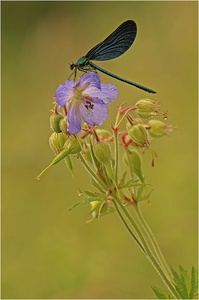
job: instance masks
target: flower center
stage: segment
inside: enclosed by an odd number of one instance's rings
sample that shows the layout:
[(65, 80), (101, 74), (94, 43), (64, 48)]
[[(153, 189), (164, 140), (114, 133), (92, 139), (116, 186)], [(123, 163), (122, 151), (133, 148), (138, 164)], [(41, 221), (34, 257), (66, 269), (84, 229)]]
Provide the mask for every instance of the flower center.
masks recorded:
[(74, 93), (73, 98), (72, 96), (73, 100), (80, 102), (78, 103), (80, 104), (82, 102), (85, 108), (89, 111), (89, 110), (93, 110), (94, 106), (94, 104), (92, 98), (85, 94), (83, 94), (83, 92), (85, 89), (89, 84), (85, 84), (87, 85), (84, 85), (84, 87), (81, 87), (81, 90), (78, 85), (73, 89)]
[(85, 96), (83, 100), (85, 108), (88, 110), (92, 110), (94, 108), (94, 104), (93, 104), (91, 99), (86, 97)]

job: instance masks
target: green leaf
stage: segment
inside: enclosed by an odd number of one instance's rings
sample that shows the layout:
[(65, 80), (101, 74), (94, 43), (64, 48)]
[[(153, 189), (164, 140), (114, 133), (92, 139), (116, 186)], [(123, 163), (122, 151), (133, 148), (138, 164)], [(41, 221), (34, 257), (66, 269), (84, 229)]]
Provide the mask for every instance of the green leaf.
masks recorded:
[(92, 183), (94, 187), (95, 187), (102, 193), (103, 193), (103, 189), (99, 186), (99, 182), (98, 184), (92, 177), (91, 179)]
[(198, 270), (194, 268), (194, 267), (193, 265), (191, 272), (191, 286), (189, 295), (189, 299), (197, 299), (198, 293), (197, 295), (198, 291)]
[(121, 184), (120, 182), (119, 187), (119, 188), (123, 189), (124, 188), (135, 187), (136, 186), (140, 186), (143, 184), (137, 183), (138, 181), (138, 179), (136, 180), (131, 179), (129, 180), (125, 183)]
[(84, 192), (86, 192), (84, 193), (92, 197), (95, 197), (96, 194), (85, 190)]
[(76, 203), (67, 210), (66, 213), (70, 212), (71, 211), (76, 207), (80, 205), (85, 204), (85, 202), (83, 201), (79, 202)]
[(105, 201), (106, 197), (107, 196), (103, 193), (101, 193), (97, 192), (93, 193), (89, 191), (85, 191), (83, 192), (87, 195), (84, 196), (84, 198), (86, 201), (86, 203), (90, 203), (94, 201), (96, 201), (100, 202), (100, 205)]
[(153, 191), (153, 189), (152, 189), (149, 191), (148, 191), (146, 186), (145, 185), (141, 186), (137, 191), (137, 194), (135, 196), (138, 202), (139, 201), (143, 201), (147, 199), (149, 199), (150, 196)]
[(187, 271), (181, 266), (179, 266), (179, 270), (180, 270), (179, 274), (175, 271), (172, 268), (173, 278), (176, 289), (182, 298), (183, 299), (194, 299), (197, 297), (198, 285), (198, 279), (197, 272), (194, 267), (192, 267), (191, 276), (191, 280), (190, 277)]
[(153, 291), (159, 300), (160, 299), (173, 299), (173, 298), (170, 294), (165, 291), (161, 290), (161, 289), (154, 286), (152, 287)]
[(179, 275), (176, 271), (172, 269), (173, 277), (175, 285), (177, 291), (180, 295), (182, 298), (183, 299), (188, 299), (188, 296), (186, 287), (184, 283)]
[(190, 279), (187, 271), (181, 266), (179, 266), (180, 271), (181, 275), (181, 280), (184, 290), (185, 292), (186, 290), (187, 298), (189, 297), (189, 293), (188, 291), (190, 290), (191, 282), (190, 284)]
[(120, 184), (122, 187), (125, 183), (127, 172), (128, 171), (125, 171), (122, 176), (120, 182)]

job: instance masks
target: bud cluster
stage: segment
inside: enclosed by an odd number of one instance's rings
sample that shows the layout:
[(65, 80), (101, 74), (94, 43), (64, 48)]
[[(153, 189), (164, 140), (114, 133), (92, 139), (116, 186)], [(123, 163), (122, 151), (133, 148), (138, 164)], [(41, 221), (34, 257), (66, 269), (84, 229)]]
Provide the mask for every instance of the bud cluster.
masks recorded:
[[(162, 137), (172, 131), (173, 127), (166, 124), (162, 121), (154, 119), (154, 116), (164, 116), (165, 114), (161, 112), (159, 103), (149, 99), (141, 99), (132, 107), (124, 108), (124, 103), (119, 107), (116, 119), (115, 124), (111, 126), (112, 131), (100, 128), (94, 127), (84, 123), (81, 130), (78, 134), (72, 134), (67, 131), (68, 123), (66, 109), (60, 112), (57, 106), (51, 111), (50, 122), (50, 126), (53, 132), (49, 139), (49, 144), (56, 156), (49, 166), (41, 172), (37, 179), (50, 167), (64, 159), (69, 170), (74, 178), (72, 163), (71, 157), (78, 156), (91, 177), (93, 185), (98, 189), (98, 193), (87, 192), (88, 194), (86, 198), (91, 205), (92, 219), (99, 217), (113, 210), (112, 201), (115, 195), (120, 196), (122, 203), (133, 204), (143, 200), (148, 199), (151, 192), (148, 188), (142, 166), (142, 155), (147, 148), (152, 154), (152, 165), (154, 165), (154, 158), (156, 154), (151, 148), (152, 139)], [(123, 175), (119, 173), (121, 163), (119, 159), (123, 151), (123, 162), (126, 169)], [(126, 121), (124, 130), (120, 131), (122, 128), (122, 124)], [(132, 111), (136, 113), (136, 117), (131, 115)]]
[[(172, 132), (174, 127), (172, 125), (168, 125), (162, 121), (152, 118), (155, 116), (162, 116), (166, 120), (167, 118), (166, 113), (161, 111), (159, 102), (154, 101), (150, 99), (141, 99), (135, 104), (134, 109), (139, 118), (133, 118), (129, 113), (127, 116), (128, 121), (126, 125), (126, 130), (129, 135), (132, 139), (134, 146), (141, 147), (144, 151), (146, 148), (150, 148), (151, 141), (153, 138), (157, 138), (162, 137), (170, 132)], [(146, 121), (148, 118), (148, 123), (143, 123), (143, 119)]]

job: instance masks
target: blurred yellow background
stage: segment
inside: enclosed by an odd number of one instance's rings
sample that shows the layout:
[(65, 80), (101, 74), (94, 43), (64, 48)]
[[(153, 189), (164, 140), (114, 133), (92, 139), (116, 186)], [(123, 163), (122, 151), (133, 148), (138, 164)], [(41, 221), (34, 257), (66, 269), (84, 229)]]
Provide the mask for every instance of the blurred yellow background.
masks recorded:
[[(116, 74), (157, 90), (157, 95), (151, 95), (101, 74), (102, 81), (117, 84), (119, 91), (119, 98), (109, 106), (109, 119), (104, 123), (108, 130), (110, 122), (114, 120), (115, 108), (124, 101), (133, 104), (139, 99), (147, 97), (161, 102), (163, 109), (169, 111), (168, 123), (178, 126), (178, 130), (167, 137), (154, 141), (153, 147), (158, 154), (155, 167), (151, 169), (150, 154), (143, 155), (145, 171), (148, 182), (153, 185), (154, 191), (151, 197), (151, 204), (144, 202), (141, 206), (145, 217), (152, 229), (169, 264), (177, 270), (179, 263), (190, 271), (192, 265), (197, 265), (197, 36), (197, 2), (149, 2), (30, 2), (2, 2), (2, 194), (2, 298), (17, 298), (21, 299), (36, 298), (128, 298), (136, 299), (155, 298), (149, 285), (153, 285), (164, 287), (158, 276), (124, 229), (115, 213), (89, 224), (85, 224), (90, 206), (81, 206), (67, 214), (67, 209), (80, 200), (77, 195), (75, 186), (63, 163), (56, 165), (45, 174), (39, 183), (34, 177), (51, 161), (54, 156), (48, 145), (48, 139), (51, 132), (49, 125), (49, 110), (52, 104), (55, 90), (59, 84), (64, 82), (70, 75), (69, 63), (75, 61), (103, 39), (125, 20), (132, 19), (137, 23), (138, 33), (133, 46), (121, 57), (111, 61), (99, 62), (100, 66)], [(81, 189), (89, 189), (91, 185), (86, 173), (80, 163), (75, 161), (75, 170)]]

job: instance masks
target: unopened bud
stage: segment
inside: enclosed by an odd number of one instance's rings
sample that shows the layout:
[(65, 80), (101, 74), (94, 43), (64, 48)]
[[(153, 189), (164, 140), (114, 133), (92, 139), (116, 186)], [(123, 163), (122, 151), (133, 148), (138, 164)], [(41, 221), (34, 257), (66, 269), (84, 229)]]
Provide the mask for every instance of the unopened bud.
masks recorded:
[(132, 127), (133, 126), (137, 124), (143, 124), (143, 121), (139, 118), (132, 118), (129, 114), (127, 118), (128, 120), (128, 121), (126, 125), (126, 130), (129, 131)]
[(163, 122), (159, 120), (150, 120), (148, 123), (149, 129), (149, 133), (151, 137), (156, 138), (161, 137), (165, 135), (168, 135), (168, 132), (171, 132), (173, 129), (172, 125), (168, 125)]
[(149, 145), (149, 138), (146, 130), (143, 124), (137, 124), (130, 128), (129, 133), (129, 134), (133, 140), (133, 141), (136, 145), (141, 147), (145, 147)]
[(52, 150), (57, 154), (63, 150), (65, 142), (66, 142), (67, 136), (61, 132), (59, 133), (54, 132), (54, 134), (53, 132), (49, 139), (49, 144)]
[(99, 215), (99, 208), (101, 204), (100, 201), (93, 201), (89, 204), (91, 204), (91, 208), (92, 216), (95, 220), (96, 217), (97, 219)]
[(106, 171), (109, 177), (113, 182), (114, 180), (114, 174), (112, 166), (112, 163), (111, 152), (109, 144), (106, 142), (99, 142), (95, 144), (93, 148), (94, 152), (95, 155), (98, 161), (105, 166)]
[(69, 135), (70, 135), (68, 131), (67, 130), (67, 117), (63, 117), (65, 118), (62, 118), (59, 124), (60, 128), (60, 129), (64, 134)]
[(87, 144), (84, 148), (84, 156), (87, 161), (91, 163), (93, 163), (91, 155), (90, 146), (87, 146)]
[(80, 152), (82, 147), (82, 143), (81, 140), (72, 135), (66, 140), (66, 141), (64, 145), (64, 148), (70, 150), (70, 154), (76, 154)]
[(130, 167), (134, 170), (133, 171), (136, 175), (141, 181), (142, 182), (144, 182), (144, 175), (142, 169), (142, 160), (140, 155), (136, 150), (132, 148), (127, 148), (129, 149), (125, 150), (129, 152), (125, 153), (123, 159), (127, 166), (129, 166), (130, 163)]
[(109, 144), (106, 142), (99, 142), (95, 144), (93, 148), (94, 149), (94, 153), (97, 159), (100, 163), (104, 163), (108, 161), (110, 161), (111, 157), (111, 153)]
[(108, 213), (112, 212), (113, 211), (114, 211), (113, 207), (108, 203), (111, 201), (103, 201), (105, 202), (95, 200), (95, 201), (90, 202), (91, 206), (91, 208), (92, 218), (95, 219), (107, 214)]
[(63, 118), (63, 116), (57, 113), (53, 112), (51, 116), (50, 117), (50, 126), (53, 131), (57, 133), (61, 132), (60, 125), (59, 127), (60, 122)]
[(113, 136), (112, 135), (108, 130), (102, 129), (96, 129), (96, 132), (100, 140), (100, 141), (104, 141), (108, 142), (113, 140)]
[(159, 114), (160, 110), (160, 107), (159, 102), (151, 100), (146, 98), (147, 99), (142, 99), (138, 101), (135, 105), (135, 106), (137, 109), (136, 111), (139, 117), (144, 118), (144, 119), (149, 118), (158, 114)]

